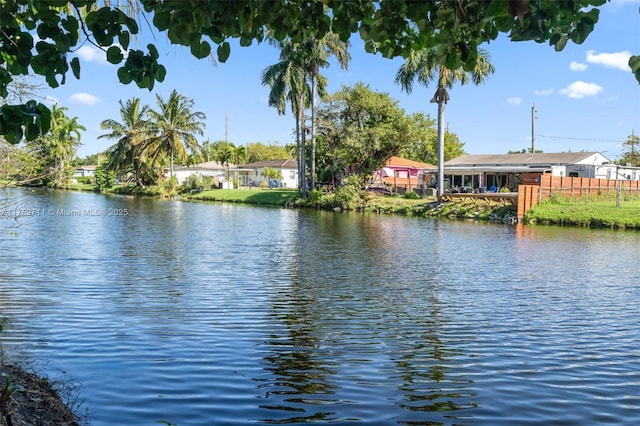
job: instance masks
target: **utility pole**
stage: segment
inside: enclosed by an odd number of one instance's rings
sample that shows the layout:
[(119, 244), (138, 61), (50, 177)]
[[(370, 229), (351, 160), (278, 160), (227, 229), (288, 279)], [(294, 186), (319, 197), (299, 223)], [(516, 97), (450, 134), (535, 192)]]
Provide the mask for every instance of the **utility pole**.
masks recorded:
[(531, 108), (531, 153), (534, 154), (535, 152), (535, 133), (534, 129), (535, 111), (535, 104), (533, 104)]

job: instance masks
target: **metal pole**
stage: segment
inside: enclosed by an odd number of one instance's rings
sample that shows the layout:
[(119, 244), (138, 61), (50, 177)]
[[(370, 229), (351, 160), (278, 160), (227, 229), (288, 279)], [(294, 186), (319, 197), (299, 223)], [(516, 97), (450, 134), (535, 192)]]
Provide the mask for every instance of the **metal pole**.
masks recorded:
[(533, 104), (531, 108), (531, 154), (535, 153), (535, 142), (534, 144), (535, 139), (534, 126), (534, 122), (535, 104)]

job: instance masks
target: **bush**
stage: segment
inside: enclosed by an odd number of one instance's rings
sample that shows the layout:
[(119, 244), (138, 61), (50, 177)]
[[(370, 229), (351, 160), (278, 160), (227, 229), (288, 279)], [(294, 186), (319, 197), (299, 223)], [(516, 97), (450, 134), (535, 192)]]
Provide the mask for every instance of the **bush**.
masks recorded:
[(317, 204), (321, 199), (323, 195), (322, 191), (315, 189), (311, 191), (310, 192), (308, 198), (309, 202), (313, 204)]
[(214, 183), (213, 177), (211, 176), (204, 176), (202, 179), (202, 187), (206, 189), (209, 189), (213, 187)]
[(419, 194), (414, 191), (407, 191), (403, 196), (403, 198), (408, 199), (420, 199), (422, 198)]
[(106, 171), (102, 166), (97, 166), (95, 173), (95, 181), (97, 186), (100, 191), (103, 191), (111, 188), (115, 183), (116, 179), (115, 172), (111, 171)]
[(178, 185), (176, 176), (174, 176), (170, 178), (165, 180), (161, 185), (160, 189), (163, 196), (170, 196), (177, 195), (178, 191)]
[(203, 183), (199, 176), (195, 175), (191, 175), (186, 178), (186, 179), (182, 186), (182, 192), (188, 192), (203, 187)]
[(81, 176), (79, 177), (75, 177), (76, 181), (80, 184), (92, 184), (94, 178), (91, 176)]

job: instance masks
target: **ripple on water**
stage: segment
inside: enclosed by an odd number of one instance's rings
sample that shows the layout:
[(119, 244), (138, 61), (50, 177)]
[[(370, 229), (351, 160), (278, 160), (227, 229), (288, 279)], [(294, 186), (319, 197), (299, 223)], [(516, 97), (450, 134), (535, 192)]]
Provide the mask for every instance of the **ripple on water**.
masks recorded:
[(1, 266), (0, 308), (13, 321), (2, 344), (41, 362), (42, 368), (53, 377), (61, 370), (83, 385), (81, 393), (93, 426), (151, 424), (163, 419), (183, 426), (303, 423), (366, 424), (635, 424), (640, 417), (639, 276), (635, 268), (639, 238), (636, 234), (598, 233), (534, 228), (522, 235), (507, 227), (402, 218), (140, 200), (64, 193), (48, 200), (71, 209), (127, 206), (132, 213), (120, 223), (69, 219), (36, 223), (18, 238), (0, 239), (7, 253)]

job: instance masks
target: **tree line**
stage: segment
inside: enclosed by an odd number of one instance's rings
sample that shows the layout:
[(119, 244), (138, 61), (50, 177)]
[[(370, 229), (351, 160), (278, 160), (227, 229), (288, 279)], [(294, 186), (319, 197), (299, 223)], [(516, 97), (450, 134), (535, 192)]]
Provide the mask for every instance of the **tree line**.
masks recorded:
[[(304, 140), (310, 126), (315, 126), (316, 155), (312, 156), (313, 145), (267, 145), (260, 143), (237, 145), (229, 141), (201, 141), (206, 121), (205, 114), (196, 110), (195, 102), (174, 90), (165, 98), (157, 94), (155, 108), (142, 104), (138, 97), (119, 102), (119, 117), (102, 120), (100, 125), (103, 132), (98, 138), (114, 141), (105, 151), (80, 159), (75, 156), (80, 143), (80, 131), (85, 129), (76, 119), (65, 116), (65, 107), (53, 106), (53, 126), (44, 136), (18, 145), (2, 144), (14, 168), (3, 167), (4, 174), (17, 181), (39, 183), (57, 187), (69, 182), (77, 165), (99, 164), (95, 179), (110, 183), (104, 173), (120, 177), (140, 188), (155, 185), (166, 179), (172, 180), (175, 164), (190, 166), (204, 162), (215, 161), (227, 168), (227, 178), (230, 166), (271, 159), (294, 158), (304, 150), (302, 172), (309, 176), (310, 158), (315, 158), (317, 184), (339, 186), (346, 175), (357, 175), (363, 181), (394, 155), (429, 163), (437, 161), (437, 134), (434, 120), (422, 113), (408, 114), (388, 94), (374, 91), (362, 82), (332, 94), (319, 90), (322, 97), (314, 114), (298, 126), (298, 137)], [(446, 133), (446, 159), (463, 154), (463, 144), (454, 133)], [(326, 78), (319, 74), (319, 79), (326, 82)]]

